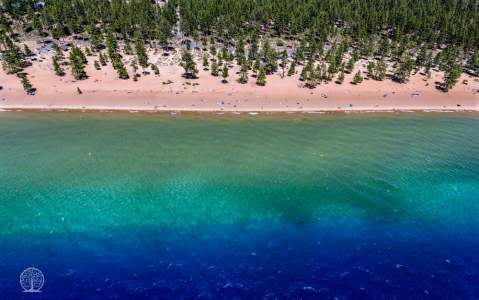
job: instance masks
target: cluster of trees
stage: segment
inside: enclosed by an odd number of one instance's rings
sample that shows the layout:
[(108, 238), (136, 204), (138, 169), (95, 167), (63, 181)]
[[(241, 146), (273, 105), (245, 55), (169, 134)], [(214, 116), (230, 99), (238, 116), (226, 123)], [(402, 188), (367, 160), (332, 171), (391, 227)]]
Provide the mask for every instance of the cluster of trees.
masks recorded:
[(85, 70), (85, 66), (88, 62), (86, 57), (85, 55), (79, 47), (75, 46), (73, 46), (70, 52), (69, 59), (71, 67), (71, 71), (73, 76), (76, 80), (82, 80), (88, 78), (87, 74)]
[(93, 0), (47, 0), (44, 8), (40, 10), (35, 10), (38, 0), (3, 0), (3, 6), (2, 13), (18, 20), (26, 20), (28, 26), (39, 32), (45, 31), (50, 33), (55, 38), (65, 37), (74, 34), (89, 33), (93, 44), (98, 45), (102, 41), (104, 33), (109, 29), (127, 38), (134, 37), (135, 32), (139, 31), (143, 37), (150, 40), (154, 39), (166, 44), (168, 39), (172, 37), (172, 30), (177, 21), (176, 9), (177, 5), (177, 0), (168, 0), (165, 6), (158, 5), (156, 1), (146, 0), (117, 0), (113, 1)]
[(9, 37), (3, 36), (0, 40), (0, 48), (2, 56), (2, 66), (4, 70), (5, 70), (7, 74), (17, 74), (30, 65), (30, 64), (27, 60), (29, 53), (22, 51), (20, 47), (15, 44)]
[(116, 38), (111, 30), (108, 30), (106, 36), (106, 41), (108, 53), (110, 59), (112, 63), (113, 68), (116, 70), (120, 79), (129, 79), (129, 76), (125, 66), (122, 60), (121, 54), (119, 52), (118, 43)]
[(0, 38), (0, 51), (2, 58), (2, 67), (7, 74), (14, 74), (20, 78), (23, 87), (27, 94), (34, 94), (36, 90), (28, 79), (27, 74), (23, 72), (24, 69), (32, 64), (28, 60), (28, 58), (34, 55), (27, 45), (24, 45), (23, 50), (13, 42), (13, 40), (6, 35), (1, 33)]
[(366, 41), (373, 35), (380, 33), (386, 33), (398, 40), (409, 37), (418, 42), (425, 42), (429, 44), (443, 44), (448, 43), (461, 44), (470, 48), (475, 46), (479, 43), (478, 27), (478, 4), (476, 0), (465, 0), (461, 1), (449, 0), (425, 0), (421, 1), (411, 0), (346, 0), (236, 0), (232, 1), (214, 0), (180, 0), (181, 16), (181, 25), (184, 32), (191, 36), (200, 35), (208, 35), (215, 32), (230, 38), (246, 33), (256, 32), (267, 29), (273, 34), (294, 37), (306, 31), (316, 32), (319, 36), (328, 36), (338, 29), (342, 29), (348, 35), (358, 40)]
[[(121, 79), (130, 77), (122, 59), (121, 53), (137, 56), (131, 66), (134, 70), (133, 80), (137, 78), (138, 65), (144, 68), (150, 67), (157, 75), (160, 69), (149, 63), (147, 48), (166, 47), (185, 38), (195, 40), (196, 47), (208, 49), (208, 53), (203, 56), (203, 67), (214, 76), (221, 76), (226, 83), (234, 61), (240, 67), (238, 82), (247, 83), (251, 75), (255, 77), (258, 85), (265, 85), (267, 75), (279, 72), (282, 77), (295, 75), (300, 68), (300, 78), (307, 87), (313, 88), (322, 82), (335, 80), (339, 85), (345, 81), (345, 75), (353, 72), (359, 61), (367, 60), (367, 76), (374, 80), (384, 80), (388, 75), (397, 82), (406, 83), (411, 75), (419, 71), (430, 77), (433, 67), (445, 72), (443, 90), (447, 91), (455, 85), (463, 71), (479, 76), (479, 2), (475, 0), (345, 0), (170, 0), (163, 2), (148, 0), (48, 0), (44, 9), (35, 10), (35, 0), (3, 0), (0, 23), (4, 63), (10, 72), (18, 72), (25, 66), (27, 51), (23, 51), (10, 40), (13, 25), (57, 38), (73, 35), (89, 38), (91, 52), (99, 52), (95, 66), (98, 70), (110, 60)], [(70, 64), (75, 78), (84, 78), (85, 55), (75, 46), (70, 53)], [(189, 48), (191, 43), (186, 42), (188, 49), (183, 50), (180, 64), (185, 70), (185, 77), (196, 78), (199, 71)], [(63, 74), (61, 59), (57, 56), (53, 62), (56, 74)], [(353, 77), (352, 83), (359, 84), (364, 78), (359, 70)], [(106, 47), (108, 55), (101, 52)]]

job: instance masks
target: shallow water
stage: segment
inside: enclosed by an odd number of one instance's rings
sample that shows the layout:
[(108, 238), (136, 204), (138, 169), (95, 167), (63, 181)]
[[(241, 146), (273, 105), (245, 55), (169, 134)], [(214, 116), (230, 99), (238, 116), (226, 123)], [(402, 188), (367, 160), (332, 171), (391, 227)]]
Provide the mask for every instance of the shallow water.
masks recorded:
[[(479, 293), (479, 114), (468, 113), (309, 115), (180, 115), (0, 112), (0, 299), (374, 299), (478, 299)], [(18, 275), (30, 265), (39, 268), (46, 278), (41, 294), (22, 293)]]

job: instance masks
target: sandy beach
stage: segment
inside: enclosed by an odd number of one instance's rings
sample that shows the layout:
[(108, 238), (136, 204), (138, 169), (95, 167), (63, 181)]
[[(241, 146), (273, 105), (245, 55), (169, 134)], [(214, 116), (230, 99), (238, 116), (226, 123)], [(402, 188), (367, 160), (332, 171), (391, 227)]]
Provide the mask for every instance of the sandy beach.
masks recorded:
[[(26, 95), (18, 78), (0, 70), (0, 110), (24, 110), (124, 110), (153, 111), (257, 111), (270, 112), (353, 111), (428, 110), (479, 110), (479, 79), (464, 74), (456, 86), (446, 94), (435, 88), (435, 82), (442, 82), (442, 72), (434, 72), (429, 80), (419, 73), (412, 75), (408, 84), (397, 83), (388, 79), (383, 81), (365, 80), (359, 85), (350, 84), (354, 72), (346, 76), (345, 82), (341, 85), (334, 83), (322, 84), (314, 89), (304, 88), (299, 80), (299, 66), (295, 76), (282, 78), (277, 74), (267, 76), (267, 85), (263, 87), (257, 86), (254, 78), (250, 77), (248, 84), (238, 84), (238, 68), (232, 68), (226, 84), (221, 82), (222, 77), (213, 77), (209, 72), (202, 69), (199, 60), (197, 65), (200, 70), (198, 79), (186, 79), (181, 76), (183, 71), (178, 65), (178, 54), (165, 58), (161, 52), (150, 53), (150, 62), (156, 62), (160, 67), (160, 77), (153, 74), (139, 76), (138, 81), (118, 79), (116, 72), (110, 64), (97, 71), (93, 65), (94, 57), (89, 57), (89, 63), (86, 70), (90, 78), (76, 82), (70, 73), (69, 67), (65, 67), (66, 76), (60, 78), (54, 74), (50, 52), (39, 54), (33, 65), (25, 70), (37, 91), (35, 96)], [(131, 57), (125, 56), (125, 64), (132, 75), (132, 70), (128, 67)], [(364, 69), (365, 61), (357, 62), (357, 68)], [(201, 57), (202, 52), (197, 49), (196, 58)], [(83, 94), (78, 94), (77, 87), (81, 90)]]

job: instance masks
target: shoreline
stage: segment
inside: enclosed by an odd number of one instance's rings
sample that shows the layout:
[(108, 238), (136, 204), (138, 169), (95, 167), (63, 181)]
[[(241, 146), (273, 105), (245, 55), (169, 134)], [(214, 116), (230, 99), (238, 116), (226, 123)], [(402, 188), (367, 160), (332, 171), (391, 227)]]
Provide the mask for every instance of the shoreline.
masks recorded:
[(285, 110), (281, 109), (271, 110), (224, 110), (200, 109), (194, 109), (196, 110), (177, 108), (179, 109), (155, 109), (140, 107), (117, 107), (113, 108), (109, 107), (45, 107), (41, 106), (37, 107), (33, 106), (4, 107), (0, 106), (0, 112), (88, 112), (111, 113), (119, 112), (134, 113), (192, 113), (207, 114), (211, 113), (218, 114), (248, 114), (252, 115), (261, 114), (274, 114), (278, 113), (291, 114), (321, 114), (376, 113), (464, 113), (474, 113), (479, 112), (479, 107), (464, 107), (460, 109), (454, 108), (431, 108), (427, 107), (417, 108), (418, 107), (410, 108), (363, 108), (341, 109), (332, 110), (330, 109), (303, 110)]

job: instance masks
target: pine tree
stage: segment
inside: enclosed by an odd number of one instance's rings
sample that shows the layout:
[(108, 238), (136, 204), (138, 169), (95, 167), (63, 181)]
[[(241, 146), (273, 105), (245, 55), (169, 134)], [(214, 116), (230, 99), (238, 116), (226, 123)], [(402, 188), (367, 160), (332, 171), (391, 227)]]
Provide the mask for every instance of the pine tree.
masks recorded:
[(258, 76), (257, 77), (256, 84), (259, 86), (265, 86), (266, 84), (266, 72), (264, 68), (262, 67), (260, 67)]
[(425, 63), (427, 58), (428, 52), (426, 48), (426, 47), (422, 46), (416, 58), (415, 64), (418, 69), (421, 67), (425, 66)]
[(258, 73), (258, 72), (261, 67), (261, 62), (259, 56), (257, 56), (255, 61), (253, 65), (252, 71), (256, 74)]
[(410, 76), (414, 66), (413, 63), (412, 59), (408, 58), (406, 58), (406, 59), (399, 63), (399, 66), (396, 71), (394, 75), (394, 79), (399, 83), (403, 83), (407, 82)]
[(304, 54), (305, 48), (304, 40), (301, 40), (299, 48), (296, 50), (294, 58), (297, 62), (301, 63), (303, 62), (305, 58)]
[(121, 57), (118, 52), (118, 45), (116, 39), (111, 30), (112, 29), (108, 29), (106, 37), (107, 41), (107, 48), (108, 54), (112, 63), (113, 68), (117, 71), (119, 78), (125, 80), (129, 79), (129, 76)]
[(129, 41), (125, 39), (124, 46), (123, 50), (126, 55), (134, 55), (133, 50)]
[(116, 62), (116, 69), (120, 79), (126, 80), (129, 79), (129, 75), (123, 63), (120, 58), (120, 60)]
[[(116, 40), (110, 28), (109, 30), (108, 28), (106, 37), (107, 41), (107, 46), (108, 54), (112, 63), (118, 58), (118, 45)], [(114, 65), (113, 65), (114, 67), (116, 66)]]
[(133, 74), (136, 75), (138, 70), (138, 63), (136, 59), (133, 59), (130, 64), (130, 66), (131, 66), (133, 70)]
[(244, 61), (245, 57), (245, 44), (243, 36), (240, 36), (236, 45), (236, 47), (235, 56), (239, 65), (242, 65)]
[(78, 47), (74, 47), (74, 51), (76, 52), (75, 55), (77, 55), (79, 59), (84, 65), (87, 65), (88, 63), (87, 57), (85, 55), (82, 50)]
[(300, 74), (300, 81), (306, 81), (308, 79), (309, 73), (308, 66), (306, 66), (308, 65), (304, 66)]
[(345, 75), (344, 71), (340, 71), (340, 72), (337, 78), (336, 83), (339, 84), (343, 84), (343, 83), (345, 79)]
[(210, 42), (210, 52), (213, 57), (217, 55), (216, 41), (214, 39), (212, 35)]
[(55, 73), (57, 76), (61, 76), (61, 77), (65, 75), (65, 71), (64, 70), (61, 66), (60, 64), (60, 60), (58, 56), (56, 55), (55, 54), (52, 58), (53, 65)]
[(144, 43), (143, 38), (140, 33), (140, 32), (137, 31), (135, 35), (135, 46), (136, 52), (138, 59), (139, 64), (144, 68), (148, 67), (149, 63), (148, 62), (148, 56), (145, 47)]
[(211, 65), (211, 74), (216, 77), (219, 76), (219, 69), (217, 61), (214, 59), (213, 58)]
[(203, 67), (205, 71), (207, 71), (209, 66), (209, 59), (207, 54), (204, 54), (203, 57)]
[(478, 76), (479, 76), (479, 50), (476, 50), (476, 52), (470, 56), (470, 57), (467, 62), (467, 67), (473, 75)]
[(246, 84), (248, 81), (248, 68), (246, 64), (243, 64), (241, 67), (240, 73), (240, 77), (238, 81), (239, 83)]
[(223, 59), (221, 54), (219, 52), (218, 57), (218, 66), (222, 66), (223, 64)]
[(62, 60), (65, 58), (62, 50), (57, 44), (53, 44), (53, 49), (55, 50), (55, 54), (60, 62)]
[(278, 67), (277, 60), (277, 54), (275, 50), (271, 48), (271, 47), (268, 41), (266, 41), (263, 47), (263, 59), (265, 63), (264, 69), (267, 74), (272, 74), (277, 71)]
[(291, 64), (287, 74), (287, 76), (293, 76), (296, 72), (296, 63), (294, 60)]
[(352, 82), (354, 84), (360, 84), (363, 80), (363, 78), (360, 71), (358, 71), (354, 76)]
[(317, 65), (313, 72), (312, 80), (313, 80), (315, 85), (316, 83), (320, 84), (322, 80), (327, 81), (329, 75), (327, 74), (326, 65), (323, 63)]
[(18, 76), (20, 77), (22, 85), (24, 89), (27, 93), (29, 95), (35, 95), (33, 94), (37, 91), (36, 90), (31, 83), (28, 78), (26, 74), (22, 73), (21, 72)]
[(385, 38), (383, 39), (382, 39), (379, 47), (378, 52), (377, 54), (382, 57), (386, 57), (389, 56), (390, 52), (390, 48), (391, 48), (389, 39)]
[(229, 76), (228, 67), (226, 61), (223, 66), (222, 72), (222, 76), (223, 80), (222, 81), (223, 83), (227, 83), (228, 82), (227, 79)]
[(100, 29), (95, 27), (94, 25), (90, 25), (88, 29), (90, 36), (91, 43), (93, 50), (97, 51), (101, 49), (103, 47), (102, 45), (103, 41), (103, 37)]
[(282, 78), (286, 77), (285, 76), (285, 71), (287, 66), (288, 54), (286, 50), (284, 50), (281, 55), (281, 60), (282, 74)]
[(369, 61), (367, 65), (368, 77), (370, 77), (374, 78), (374, 70), (375, 66), (374, 62), (370, 61)]
[(248, 59), (252, 61), (254, 61), (257, 59), (258, 55), (258, 48), (259, 50), (258, 42), (257, 38), (254, 38), (251, 44), (250, 49), (248, 55)]
[(430, 79), (432, 75), (431, 72), (432, 65), (432, 61), (428, 61), (426, 64), (425, 68), (426, 78), (429, 79)]
[(222, 59), (226, 61), (228, 61), (230, 56), (229, 53), (229, 51), (226, 45), (228, 44), (225, 44), (221, 50), (221, 53), (220, 54)]
[[(162, 15), (155, 30), (154, 29), (155, 36), (158, 40), (160, 45), (164, 48), (168, 46), (169, 42), (169, 40), (172, 36), (172, 28), (174, 24), (172, 23), (177, 22), (176, 17), (177, 16), (170, 17), (164, 16)], [(175, 4), (172, 0), (171, 4), (175, 5)], [(165, 11), (168, 12), (168, 9)], [(170, 19), (171, 21), (167, 20)], [(168, 7), (168, 2), (167, 5)]]
[(458, 81), (461, 75), (462, 71), (462, 67), (459, 63), (454, 63), (453, 65), (449, 67), (446, 71), (444, 75), (444, 91), (447, 92), (455, 86), (455, 85)]
[(198, 70), (196, 67), (196, 64), (194, 60), (190, 51), (186, 49), (184, 49), (182, 53), (181, 62), (180, 61), (180, 66), (184, 68), (185, 71), (184, 76), (187, 78), (197, 78)]
[(348, 62), (346, 66), (346, 71), (344, 71), (348, 74), (352, 73), (352, 72), (354, 69), (355, 62), (353, 58), (351, 58)]
[(315, 68), (312, 64), (310, 69), (309, 67), (306, 76), (306, 82), (305, 86), (308, 88), (312, 89), (316, 87), (317, 83), (319, 83), (322, 79), (322, 70), (321, 65), (318, 64)]
[(107, 64), (106, 58), (105, 55), (103, 55), (100, 51), (99, 56), (99, 61), (101, 65), (102, 66), (106, 66)]
[(386, 77), (387, 69), (387, 65), (383, 60), (379, 60), (374, 67), (374, 71), (373, 72), (374, 74), (373, 79), (380, 81), (384, 80)]
[(303, 68), (300, 75), (300, 81), (307, 81), (312, 79), (313, 76), (314, 78), (314, 65), (312, 60), (309, 60), (308, 62)]

